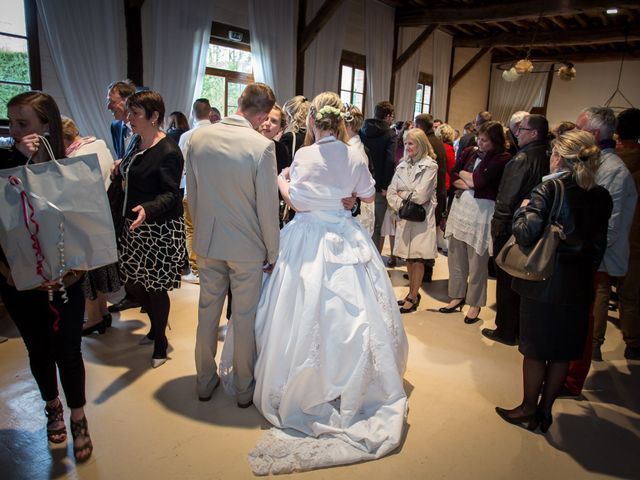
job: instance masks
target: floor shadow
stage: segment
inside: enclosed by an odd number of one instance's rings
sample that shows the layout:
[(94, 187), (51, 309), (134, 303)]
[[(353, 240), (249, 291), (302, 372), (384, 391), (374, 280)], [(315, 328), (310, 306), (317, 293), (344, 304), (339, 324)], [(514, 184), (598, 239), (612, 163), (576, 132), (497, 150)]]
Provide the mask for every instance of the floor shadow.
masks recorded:
[(609, 404), (618, 405), (634, 412), (640, 412), (640, 360), (627, 363), (628, 373), (620, 370), (614, 364), (608, 364), (606, 370), (592, 370), (591, 374), (585, 383), (583, 394), (588, 400), (601, 402)]
[(404, 390), (407, 396), (407, 398), (410, 398), (411, 394), (413, 391), (415, 387), (408, 381), (405, 379), (403, 379), (403, 384)]
[(226, 395), (221, 386), (216, 389), (211, 400), (204, 402), (199, 401), (196, 394), (196, 375), (191, 375), (173, 379), (167, 382), (154, 393), (154, 398), (172, 412), (194, 420), (215, 425), (252, 429), (258, 427), (265, 429), (271, 428), (271, 424), (266, 420), (262, 416), (254, 406), (246, 409), (241, 409), (237, 407), (235, 398)]
[[(631, 423), (635, 431), (640, 431), (640, 421), (623, 415), (617, 416), (624, 425), (599, 417), (592, 412), (585, 412), (585, 415), (574, 415), (560, 414), (555, 420), (556, 425), (553, 434), (549, 433), (545, 436), (550, 445), (568, 454), (586, 470), (595, 473), (626, 479), (637, 479), (640, 471), (640, 456), (633, 454), (640, 442), (640, 437), (630, 429), (627, 422)], [(606, 439), (606, 445), (602, 445), (603, 439)]]
[(147, 324), (143, 321), (138, 319), (120, 321), (118, 316), (114, 315), (113, 327), (109, 329), (104, 335), (94, 334), (83, 338), (83, 349), (85, 362), (91, 362), (101, 365), (106, 365), (126, 368), (127, 370), (108, 385), (96, 396), (95, 403), (102, 404), (135, 381), (150, 369), (150, 360), (154, 345), (141, 345), (137, 344), (144, 335), (132, 333)]
[(46, 437), (45, 427), (40, 430), (30, 431), (19, 429), (0, 429), (0, 438), (0, 477), (7, 479), (55, 479), (67, 477), (75, 468), (75, 464), (69, 455), (72, 455), (71, 441), (62, 444), (49, 446)]

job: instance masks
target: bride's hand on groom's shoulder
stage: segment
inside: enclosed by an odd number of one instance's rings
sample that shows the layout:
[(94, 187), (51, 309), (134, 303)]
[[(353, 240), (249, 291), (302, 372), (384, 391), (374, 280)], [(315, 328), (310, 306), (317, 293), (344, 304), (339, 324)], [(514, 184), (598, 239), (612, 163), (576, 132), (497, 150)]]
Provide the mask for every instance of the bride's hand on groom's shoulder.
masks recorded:
[(272, 264), (265, 261), (263, 265), (263, 272), (269, 274), (271, 274), (273, 270), (275, 263)]

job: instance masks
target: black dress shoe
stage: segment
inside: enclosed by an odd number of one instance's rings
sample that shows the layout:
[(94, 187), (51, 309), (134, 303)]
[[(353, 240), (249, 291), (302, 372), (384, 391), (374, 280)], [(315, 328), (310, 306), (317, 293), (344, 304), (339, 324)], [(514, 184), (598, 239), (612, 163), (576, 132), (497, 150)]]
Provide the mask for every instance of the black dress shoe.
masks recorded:
[(253, 401), (251, 400), (249, 400), (249, 401), (245, 403), (237, 402), (237, 406), (242, 409), (245, 409), (250, 407), (253, 405)]
[(480, 320), (479, 318), (479, 314), (481, 309), (479, 309), (477, 314), (476, 317), (470, 318), (472, 317), (465, 316), (464, 321), (465, 324), (473, 324)]
[(119, 312), (127, 309), (140, 307), (140, 304), (126, 297), (119, 302), (108, 307), (108, 311), (111, 313)]
[(495, 407), (496, 413), (504, 420), (509, 423), (516, 425), (526, 424), (528, 430), (535, 430), (538, 426), (540, 420), (540, 415), (539, 411), (527, 415), (515, 416), (511, 415), (516, 409), (509, 410), (499, 407)]
[(103, 320), (104, 321), (107, 328), (110, 328), (112, 325), (112, 316), (110, 313), (106, 313), (108, 314), (102, 316)]
[(408, 297), (406, 297), (406, 302), (407, 302), (411, 303), (411, 307), (408, 308), (400, 307), (399, 310), (401, 314), (410, 313), (416, 311), (419, 305), (421, 297), (419, 293), (415, 300)]
[(497, 329), (483, 328), (481, 331), (482, 335), (489, 339), (509, 346), (513, 346), (517, 345), (517, 340), (512, 340), (505, 338), (499, 334)]

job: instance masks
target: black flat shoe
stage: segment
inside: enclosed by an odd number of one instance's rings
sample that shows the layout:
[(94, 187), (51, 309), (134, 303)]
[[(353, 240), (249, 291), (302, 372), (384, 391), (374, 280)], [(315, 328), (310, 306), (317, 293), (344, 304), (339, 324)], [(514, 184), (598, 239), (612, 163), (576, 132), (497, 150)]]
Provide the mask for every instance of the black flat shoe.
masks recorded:
[(418, 306), (420, 302), (421, 297), (419, 293), (416, 299), (414, 300), (408, 297), (406, 298), (406, 302), (408, 302), (412, 304), (413, 305), (409, 308), (400, 307), (399, 310), (401, 314), (408, 313), (410, 313), (416, 311)]
[(107, 326), (104, 320), (101, 320), (101, 321), (92, 326), (87, 328), (83, 328), (82, 335), (83, 336), (87, 336), (95, 332), (102, 334), (106, 333)]
[(479, 318), (479, 314), (481, 310), (480, 308), (476, 317), (470, 318), (472, 317), (465, 316), (464, 321), (465, 324), (473, 324), (480, 320)]
[(457, 311), (461, 311), (463, 306), (465, 305), (465, 301), (463, 298), (459, 303), (452, 307), (442, 307), (437, 310), (441, 313), (447, 313), (445, 314), (453, 313)]

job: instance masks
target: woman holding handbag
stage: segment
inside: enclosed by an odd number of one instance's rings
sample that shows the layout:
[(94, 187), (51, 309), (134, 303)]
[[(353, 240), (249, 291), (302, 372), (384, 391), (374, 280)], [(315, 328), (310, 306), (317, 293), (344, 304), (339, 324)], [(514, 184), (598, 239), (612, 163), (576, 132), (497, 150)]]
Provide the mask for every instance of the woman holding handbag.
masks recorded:
[(470, 307), (463, 321), (468, 325), (478, 321), (481, 307), (486, 305), (488, 269), (488, 262), (492, 252), (490, 225), (495, 208), (495, 200), (504, 168), (512, 156), (506, 151), (506, 142), (502, 125), (498, 122), (491, 121), (482, 124), (478, 132), (477, 148), (467, 148), (461, 157), (459, 165), (464, 166), (461, 171), (455, 169), (451, 174), (451, 185), (456, 190), (447, 219), (445, 237), (449, 241), (448, 256), (449, 277), (448, 294), (451, 299), (448, 305), (439, 309), (440, 313), (450, 313), (461, 310), (466, 301)]
[[(537, 243), (547, 227), (554, 199), (564, 191), (563, 201), (555, 222), (562, 227), (564, 233), (556, 249), (553, 274), (545, 280), (533, 281), (514, 278), (512, 287), (520, 296), (520, 333), (519, 350), (523, 355), (523, 399), (521, 404), (512, 409), (496, 408), (497, 413), (507, 422), (515, 424), (526, 424), (528, 429), (535, 430), (538, 426), (545, 433), (552, 423), (551, 409), (564, 381), (570, 360), (582, 358), (588, 327), (588, 316), (593, 297), (593, 280), (606, 248), (608, 220), (612, 210), (612, 200), (606, 189), (595, 184), (595, 180), (600, 154), (593, 136), (587, 132), (572, 129), (553, 141), (549, 175), (532, 191), (530, 201), (524, 200), (521, 208), (514, 214), (513, 235), (518, 244), (527, 249)], [(562, 188), (555, 182), (560, 180)]]
[[(93, 448), (84, 411), (85, 398), (85, 371), (81, 348), (84, 307), (84, 298), (81, 285), (83, 276), (70, 271), (63, 279), (68, 300), (64, 302), (63, 293), (56, 289), (57, 284), (46, 282), (40, 288), (19, 291), (15, 287), (4, 253), (0, 248), (0, 291), (3, 302), (20, 332), (29, 354), (30, 367), (44, 401), (47, 420), (46, 436), (51, 443), (64, 443), (67, 439), (62, 402), (58, 392), (58, 372), (68, 407), (71, 411), (71, 428), (75, 461), (79, 463), (87, 461), (92, 454)], [(32, 91), (17, 95), (8, 102), (9, 131), (16, 143), (13, 150), (1, 150), (0, 168), (16, 167), (28, 163), (39, 163), (49, 161), (50, 156), (42, 142), (48, 142), (56, 159), (65, 158), (60, 112), (53, 98), (42, 92)]]
[(401, 313), (409, 313), (416, 310), (420, 302), (419, 289), (422, 283), (425, 259), (433, 259), (437, 257), (435, 216), (436, 198), (437, 166), (433, 150), (424, 131), (418, 128), (412, 128), (404, 134), (405, 155), (397, 168), (387, 191), (387, 200), (389, 207), (398, 213), (395, 244), (393, 255), (406, 260), (409, 279), (409, 292), (403, 299), (398, 301)]

